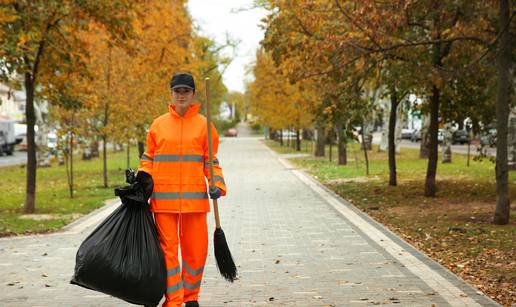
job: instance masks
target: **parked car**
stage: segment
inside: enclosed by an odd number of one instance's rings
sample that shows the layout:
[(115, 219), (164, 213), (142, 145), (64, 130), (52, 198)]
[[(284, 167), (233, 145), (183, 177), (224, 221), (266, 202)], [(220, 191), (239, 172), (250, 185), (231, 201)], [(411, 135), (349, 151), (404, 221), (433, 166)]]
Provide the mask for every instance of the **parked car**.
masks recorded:
[(421, 129), (415, 129), (412, 134), (411, 138), (410, 138), (412, 142), (417, 142), (421, 141)]
[(444, 140), (444, 129), (438, 129), (438, 142), (439, 144), (443, 142)]
[(401, 139), (411, 139), (414, 131), (413, 129), (403, 128), (401, 132)]
[(465, 144), (469, 143), (469, 134), (467, 130), (456, 130), (452, 135), (452, 144)]
[(283, 138), (290, 138), (292, 139), (296, 137), (296, 132), (287, 130), (282, 130), (277, 132), (277, 137), (283, 136), (281, 137)]
[[(27, 129), (27, 125), (25, 124), (21, 124), (15, 123), (14, 127), (15, 133), (16, 143), (18, 147), (18, 150), (22, 151), (26, 151), (27, 149), (27, 135), (26, 133)], [(36, 124), (34, 127), (34, 131), (37, 136), (39, 129), (39, 128)]]
[(497, 130), (494, 128), (492, 128), (485, 131), (480, 134), (480, 144), (483, 146), (488, 146), (492, 147), (496, 146), (497, 138)]
[(0, 156), (4, 153), (7, 155), (12, 155), (14, 151), (14, 147), (17, 143), (15, 135), (15, 131), (14, 128), (15, 122), (11, 120), (5, 120), (1, 119), (0, 122)]
[(238, 132), (237, 131), (235, 128), (231, 128), (226, 131), (225, 130), (224, 136), (227, 137), (237, 137)]
[[(19, 144), (26, 138), (26, 126), (25, 124), (21, 124), (15, 123), (14, 126), (16, 143)], [(37, 126), (35, 126), (35, 130), (37, 131)], [(26, 141), (25, 142), (26, 144)]]
[(52, 132), (51, 132), (47, 134), (47, 146), (49, 150), (52, 154), (56, 154), (57, 152), (57, 137), (56, 133)]
[(18, 144), (18, 150), (21, 151), (27, 151), (27, 138), (26, 133), (22, 133), (17, 136), (17, 140), (20, 140)]
[(352, 126), (352, 129), (353, 133), (358, 134), (356, 135), (361, 135), (362, 132), (360, 131), (362, 130), (361, 126)]
[(351, 131), (354, 137), (354, 139), (358, 139), (361, 134), (362, 134), (361, 127), (359, 126), (352, 126)]

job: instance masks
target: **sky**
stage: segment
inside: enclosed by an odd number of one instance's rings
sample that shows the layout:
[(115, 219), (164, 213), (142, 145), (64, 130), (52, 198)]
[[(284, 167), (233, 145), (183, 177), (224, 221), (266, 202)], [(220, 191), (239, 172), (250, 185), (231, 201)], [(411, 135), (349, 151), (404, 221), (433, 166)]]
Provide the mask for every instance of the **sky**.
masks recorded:
[(188, 0), (188, 8), (196, 26), (200, 27), (200, 33), (212, 39), (221, 44), (225, 42), (226, 32), (233, 39), (239, 41), (236, 51), (236, 56), (223, 75), (223, 79), (226, 87), (230, 90), (244, 92), (244, 85), (246, 66), (252, 63), (255, 58), (255, 51), (259, 47), (259, 43), (263, 36), (264, 31), (259, 28), (260, 20), (266, 16), (267, 12), (263, 9), (253, 8), (251, 10), (253, 0)]

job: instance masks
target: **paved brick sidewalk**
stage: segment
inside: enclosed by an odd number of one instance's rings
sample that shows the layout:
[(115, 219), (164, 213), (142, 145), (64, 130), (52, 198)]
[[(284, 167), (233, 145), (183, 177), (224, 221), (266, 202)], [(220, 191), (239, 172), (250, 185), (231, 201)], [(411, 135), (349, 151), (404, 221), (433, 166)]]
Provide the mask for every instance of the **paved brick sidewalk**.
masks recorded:
[[(220, 202), (222, 225), (239, 268), (240, 279), (233, 284), (228, 284), (220, 278), (216, 269), (211, 246), (205, 271), (200, 301), (202, 306), (252, 306), (259, 305), (282, 306), (360, 306), (375, 305), (422, 306), (485, 306), (496, 304), (420, 253), (298, 170), (293, 169), (288, 163), (280, 159), (255, 138), (224, 139), (219, 155), (229, 189), (229, 196)], [(50, 235), (0, 239), (0, 306), (128, 306), (124, 302), (101, 294), (67, 284), (73, 271), (75, 253), (81, 241), (92, 229), (115, 205), (111, 206), (71, 226), (64, 232)], [(210, 216), (210, 227), (212, 233), (213, 224)]]

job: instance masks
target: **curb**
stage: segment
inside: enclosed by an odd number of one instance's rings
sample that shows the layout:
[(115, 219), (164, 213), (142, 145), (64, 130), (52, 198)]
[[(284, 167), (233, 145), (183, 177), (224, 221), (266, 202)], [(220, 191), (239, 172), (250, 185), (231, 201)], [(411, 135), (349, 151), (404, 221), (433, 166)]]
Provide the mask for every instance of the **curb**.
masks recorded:
[[(351, 225), (360, 231), (363, 237), (367, 238), (369, 242), (403, 265), (404, 268), (408, 269), (408, 273), (415, 276), (425, 283), (431, 289), (442, 291), (435, 291), (448, 303), (454, 306), (460, 305), (467, 306), (500, 306), (499, 304), (452, 272), (407, 242), (384, 226), (328, 188), (310, 175), (293, 165), (267, 146), (263, 144), (270, 152), (283, 166), (291, 171), (296, 177), (324, 199), (331, 208), (336, 210)], [(355, 215), (365, 222), (363, 225), (355, 220), (350, 219), (350, 214)], [(365, 227), (377, 232), (374, 239)], [(441, 279), (450, 284), (446, 286), (441, 285), (437, 279)]]
[(3, 237), (0, 238), (0, 241), (11, 240), (18, 240), (22, 239), (46, 236), (52, 236), (72, 234), (76, 234), (83, 231), (90, 226), (94, 225), (96, 223), (107, 216), (119, 206), (116, 206), (120, 203), (120, 199), (109, 199), (104, 201), (104, 205), (83, 216), (72, 222), (53, 232), (32, 234), (25, 234)]
[(71, 234), (79, 233), (84, 230), (98, 221), (108, 216), (111, 212), (115, 210), (120, 201), (118, 197), (113, 199), (109, 199), (105, 201), (103, 206), (98, 208), (84, 216), (76, 220), (71, 223), (66, 225), (54, 234), (72, 233)]

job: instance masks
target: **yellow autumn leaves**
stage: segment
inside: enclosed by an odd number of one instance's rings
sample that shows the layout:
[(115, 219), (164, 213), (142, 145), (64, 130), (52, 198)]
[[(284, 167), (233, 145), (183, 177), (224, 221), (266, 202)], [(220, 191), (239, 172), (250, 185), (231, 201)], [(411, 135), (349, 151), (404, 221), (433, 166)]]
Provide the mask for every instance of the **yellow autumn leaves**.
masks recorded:
[[(189, 71), (198, 79), (210, 76), (214, 81), (214, 102), (219, 104), (226, 89), (221, 80), (219, 70), (213, 69), (207, 73), (208, 67), (217, 66), (218, 56), (209, 49), (215, 44), (208, 39), (199, 35), (193, 30), (191, 17), (186, 9), (186, 1), (148, 1), (137, 8), (135, 17), (132, 21), (132, 32), (126, 40), (115, 37), (100, 25), (93, 22), (77, 35), (84, 53), (82, 66), (66, 73), (66, 77), (50, 75), (54, 87), (69, 88), (71, 96), (80, 98), (80, 107), (76, 113), (76, 123), (84, 123), (78, 132), (87, 137), (105, 137), (110, 141), (124, 143), (131, 139), (144, 140), (147, 128), (152, 119), (165, 112), (170, 98), (169, 82), (172, 74), (178, 71)], [(59, 101), (59, 97), (49, 95), (48, 99), (53, 103), (55, 113), (63, 112), (68, 106)], [(198, 82), (198, 92), (202, 92), (202, 82)]]

